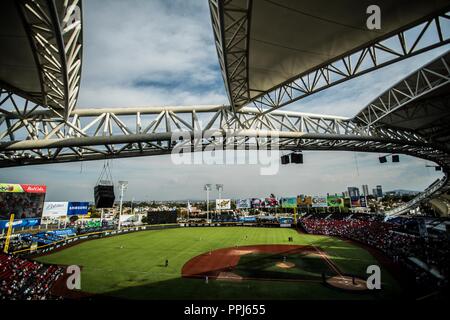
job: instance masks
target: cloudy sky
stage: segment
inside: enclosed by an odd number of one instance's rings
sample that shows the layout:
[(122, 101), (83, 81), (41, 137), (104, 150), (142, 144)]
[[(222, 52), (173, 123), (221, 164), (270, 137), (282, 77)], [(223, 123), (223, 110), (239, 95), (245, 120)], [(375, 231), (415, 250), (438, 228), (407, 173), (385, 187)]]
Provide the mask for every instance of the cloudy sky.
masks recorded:
[[(78, 107), (110, 107), (207, 104), (222, 104), (227, 103), (214, 45), (207, 0), (152, 0), (132, 1), (90, 0), (84, 2), (84, 55), (81, 90)], [(146, 200), (201, 199), (205, 196), (202, 188), (205, 183), (224, 183), (224, 197), (262, 197), (274, 192), (278, 196), (287, 196), (300, 194), (321, 194), (341, 192), (349, 186), (360, 186), (367, 183), (371, 189), (380, 183), (385, 190), (398, 189), (422, 190), (440, 176), (431, 168), (426, 168), (424, 160), (403, 156), (398, 164), (388, 163), (381, 166), (378, 162), (378, 154), (334, 152), (305, 152), (305, 164), (282, 166), (276, 176), (261, 176), (258, 165), (209, 166), (203, 165), (179, 166), (173, 165), (169, 156), (163, 156), (116, 160), (112, 163), (114, 180), (127, 180), (130, 184), (124, 199)], [(379, 94), (418, 67), (445, 51), (449, 47), (437, 49), (350, 81), (309, 97), (286, 108), (307, 112), (347, 116), (352, 116)], [(93, 200), (93, 189), (103, 165), (102, 161), (34, 166), (24, 168), (0, 169), (1, 182), (44, 184), (48, 186), (47, 201)]]

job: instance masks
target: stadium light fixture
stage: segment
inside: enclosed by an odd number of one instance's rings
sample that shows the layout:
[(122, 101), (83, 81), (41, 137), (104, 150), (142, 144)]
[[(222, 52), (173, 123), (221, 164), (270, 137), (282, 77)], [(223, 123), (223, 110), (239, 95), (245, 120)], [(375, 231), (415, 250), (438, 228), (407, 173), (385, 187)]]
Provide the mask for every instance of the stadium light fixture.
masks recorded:
[[(221, 200), (222, 198), (223, 184), (216, 184), (216, 188), (219, 194), (219, 199)], [(219, 207), (219, 214), (221, 210)]]
[(118, 181), (121, 192), (120, 195), (120, 200), (119, 215), (118, 226), (118, 230), (120, 230), (121, 226), (121, 222), (122, 208), (124, 192), (125, 188), (126, 190), (128, 186), (128, 182), (126, 181)]
[(212, 184), (205, 184), (204, 187), (205, 192), (206, 190), (207, 204), (207, 222), (209, 222), (209, 193), (211, 190)]

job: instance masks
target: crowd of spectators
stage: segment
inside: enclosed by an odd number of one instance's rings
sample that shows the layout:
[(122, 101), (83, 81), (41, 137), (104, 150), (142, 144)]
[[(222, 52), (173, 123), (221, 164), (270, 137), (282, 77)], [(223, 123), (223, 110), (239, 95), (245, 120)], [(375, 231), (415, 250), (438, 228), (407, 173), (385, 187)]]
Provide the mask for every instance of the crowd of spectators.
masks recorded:
[[(450, 274), (450, 242), (447, 235), (425, 237), (417, 234), (410, 234), (398, 231), (400, 226), (375, 219), (349, 218), (345, 219), (340, 219), (317, 217), (311, 216), (300, 220), (300, 221), (305, 230), (309, 233), (337, 236), (360, 242), (376, 248), (382, 251), (395, 262), (407, 265), (414, 273), (418, 284), (432, 284), (441, 287), (448, 286), (448, 278)], [(412, 258), (417, 259), (424, 263), (428, 266), (428, 270), (413, 263)], [(442, 277), (437, 277), (430, 272), (432, 270), (437, 271)]]
[(51, 290), (54, 284), (62, 275), (64, 271), (61, 267), (50, 265), (50, 266), (20, 258), (12, 255), (0, 254), (0, 300), (42, 300), (59, 299), (59, 297), (52, 295)]

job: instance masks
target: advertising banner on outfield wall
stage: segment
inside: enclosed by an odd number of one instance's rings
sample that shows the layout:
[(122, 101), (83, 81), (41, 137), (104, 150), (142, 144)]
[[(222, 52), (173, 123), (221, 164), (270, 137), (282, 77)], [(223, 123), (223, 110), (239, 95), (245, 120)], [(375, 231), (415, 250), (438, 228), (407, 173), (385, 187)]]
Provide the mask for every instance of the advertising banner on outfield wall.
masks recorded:
[(300, 206), (308, 206), (312, 205), (312, 198), (311, 196), (299, 195), (297, 198), (297, 205)]
[(241, 216), (238, 218), (239, 222), (252, 222), (250, 223), (256, 222), (256, 217), (254, 216)]
[(236, 205), (237, 209), (247, 209), (251, 208), (251, 199), (237, 199), (236, 201)]
[(281, 201), (281, 207), (284, 208), (297, 208), (297, 197), (291, 197), (287, 198), (281, 198), (280, 203)]
[(344, 207), (344, 199), (340, 197), (336, 196), (328, 196), (327, 199), (327, 203), (329, 207)]
[(67, 215), (68, 203), (69, 202), (45, 202), (44, 204), (43, 213), (42, 217), (52, 219), (62, 217)]
[(68, 203), (67, 214), (68, 216), (83, 215), (87, 215), (89, 210), (89, 202), (70, 202)]
[(327, 201), (327, 197), (321, 196), (313, 196), (312, 199), (312, 207), (315, 208), (324, 208), (328, 207)]
[(231, 208), (231, 199), (216, 199), (216, 210), (230, 210)]
[[(16, 229), (16, 228), (29, 227), (36, 226), (40, 224), (40, 219), (21, 219), (17, 220), (14, 220), (13, 224), (13, 228)], [(2, 220), (4, 221), (0, 221), (0, 230), (7, 229), (9, 226), (9, 221), (7, 220)]]

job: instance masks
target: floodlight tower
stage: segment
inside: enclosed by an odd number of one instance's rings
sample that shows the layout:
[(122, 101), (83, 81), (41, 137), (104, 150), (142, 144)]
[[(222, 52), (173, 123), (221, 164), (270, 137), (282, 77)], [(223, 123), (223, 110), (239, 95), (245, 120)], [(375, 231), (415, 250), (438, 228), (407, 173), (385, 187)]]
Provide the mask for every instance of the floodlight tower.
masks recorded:
[[(216, 184), (216, 188), (219, 194), (219, 200), (222, 200), (221, 193), (222, 195), (223, 188), (223, 184)], [(220, 207), (219, 206), (219, 215), (221, 211)]]
[(121, 219), (122, 210), (123, 198), (124, 194), (124, 190), (127, 189), (128, 185), (128, 182), (126, 181), (118, 181), (121, 192), (120, 195), (120, 202), (119, 213), (118, 230), (120, 230), (121, 224), (120, 217)]
[(207, 202), (207, 220), (209, 223), (209, 193), (211, 190), (211, 186), (213, 185), (209, 184), (205, 184), (204, 187), (205, 192), (206, 190)]

